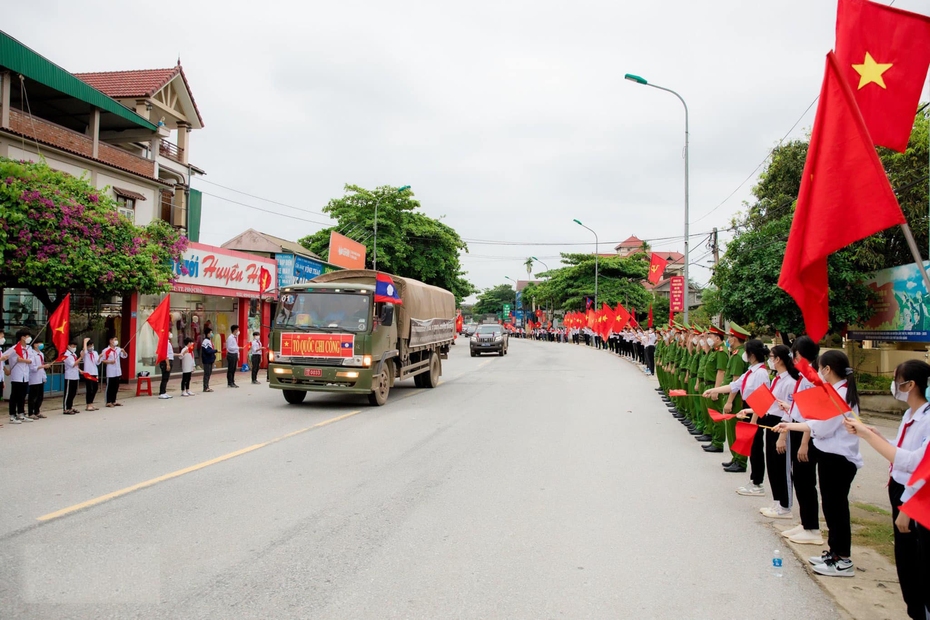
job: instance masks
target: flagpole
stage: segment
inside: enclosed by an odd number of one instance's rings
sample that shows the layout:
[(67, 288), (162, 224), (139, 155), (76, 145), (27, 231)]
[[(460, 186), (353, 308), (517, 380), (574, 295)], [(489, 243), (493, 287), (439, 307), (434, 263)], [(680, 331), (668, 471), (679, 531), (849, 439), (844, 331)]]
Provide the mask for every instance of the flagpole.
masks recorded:
[(926, 270), (923, 263), (924, 263), (912, 232), (908, 224), (905, 223), (900, 225), (902, 231), (924, 281), (927, 291), (930, 292), (930, 276)]

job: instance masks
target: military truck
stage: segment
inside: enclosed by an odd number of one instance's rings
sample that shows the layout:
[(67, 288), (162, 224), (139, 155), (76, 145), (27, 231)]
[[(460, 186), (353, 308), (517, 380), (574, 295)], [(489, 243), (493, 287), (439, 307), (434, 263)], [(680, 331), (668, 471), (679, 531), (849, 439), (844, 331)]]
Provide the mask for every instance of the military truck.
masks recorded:
[[(268, 375), (270, 388), (282, 390), (285, 400), (291, 404), (301, 404), (308, 392), (337, 392), (349, 394), (366, 394), (371, 405), (384, 405), (395, 382), (413, 377), (417, 387), (433, 388), (438, 385), (442, 370), (441, 360), (446, 359), (455, 335), (455, 298), (449, 291), (411, 279), (369, 270), (343, 270), (318, 276), (310, 282), (282, 288), (270, 344)], [(378, 294), (378, 280), (382, 285), (389, 279), (387, 290), (399, 300), (391, 304)]]

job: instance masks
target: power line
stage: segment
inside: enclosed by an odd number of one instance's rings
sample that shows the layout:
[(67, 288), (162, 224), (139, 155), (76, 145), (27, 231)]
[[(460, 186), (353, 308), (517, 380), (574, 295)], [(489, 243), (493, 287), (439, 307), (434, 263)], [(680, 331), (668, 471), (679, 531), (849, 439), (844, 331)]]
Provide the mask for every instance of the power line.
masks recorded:
[(198, 177), (197, 176), (196, 181), (205, 183), (219, 187), (230, 191), (266, 202), (299, 211), (319, 215), (326, 217), (331, 217), (324, 213), (290, 205), (270, 199), (255, 195), (226, 186)]
[(234, 204), (259, 211), (291, 219), (316, 224), (326, 227), (331, 226), (331, 223), (325, 222), (321, 222), (269, 210), (233, 200), (214, 194), (203, 191), (201, 193), (208, 196)]

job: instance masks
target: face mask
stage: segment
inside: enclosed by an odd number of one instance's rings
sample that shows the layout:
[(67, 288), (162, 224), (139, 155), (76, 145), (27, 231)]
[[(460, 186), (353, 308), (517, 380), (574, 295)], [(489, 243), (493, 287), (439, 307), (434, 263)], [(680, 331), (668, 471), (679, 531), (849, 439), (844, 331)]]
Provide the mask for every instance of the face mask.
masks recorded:
[(87, 349), (88, 352), (92, 353), (94, 351), (94, 347), (92, 346), (88, 346)]
[(111, 344), (111, 347), (115, 347), (118, 346), (118, 340), (113, 340)]
[(742, 356), (742, 360), (744, 363), (748, 363), (749, 361), (747, 353), (743, 352)]
[(27, 345), (32, 343), (32, 337), (27, 337), (25, 341)]
[(699, 339), (698, 341), (698, 345), (702, 347), (704, 346), (705, 342), (705, 340), (703, 339)]
[(898, 400), (903, 402), (907, 402), (908, 398), (909, 392), (902, 392), (897, 389), (897, 385), (893, 379), (890, 386), (891, 394)]
[(76, 347), (69, 347), (69, 350), (72, 354), (76, 352)]
[(767, 365), (769, 369), (773, 370), (777, 369), (775, 367), (774, 361), (772, 359), (768, 359), (770, 360), (767, 360)]
[(0, 337), (0, 345), (4, 345), (5, 343), (5, 338)]
[(169, 339), (172, 338), (173, 338), (173, 333), (168, 332), (170, 333), (168, 335)]
[(40, 351), (44, 350), (44, 345), (45, 344), (41, 343), (37, 345), (37, 349)]

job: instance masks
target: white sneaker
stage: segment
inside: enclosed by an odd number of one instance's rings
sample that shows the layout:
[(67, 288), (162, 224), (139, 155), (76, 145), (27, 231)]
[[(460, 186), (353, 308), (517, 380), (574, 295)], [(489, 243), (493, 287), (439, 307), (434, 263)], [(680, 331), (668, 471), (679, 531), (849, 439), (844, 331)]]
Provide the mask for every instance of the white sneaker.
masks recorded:
[(780, 504), (776, 501), (769, 506), (764, 506), (759, 509), (759, 512), (764, 514), (767, 511), (771, 510), (775, 510), (779, 505)]
[(196, 396), (194, 395), (196, 394), (189, 391), (187, 392), (187, 396), (191, 397)]
[(798, 524), (797, 526), (781, 532), (781, 536), (786, 537), (784, 538), (789, 538), (794, 535), (799, 534), (804, 531), (803, 524)]
[(751, 484), (738, 488), (736, 492), (740, 495), (747, 496), (765, 496), (764, 487), (761, 485), (756, 485), (749, 483)]
[(847, 577), (855, 577), (855, 569), (850, 559), (831, 558), (826, 560), (823, 564), (818, 564), (813, 567), (814, 572), (824, 576)]
[(824, 550), (821, 556), (813, 556), (808, 559), (809, 563), (815, 566), (824, 564), (827, 559), (832, 559), (832, 554), (829, 550)]
[(190, 395), (186, 392), (182, 392), (180, 395), (182, 396), (180, 397), (187, 397)]
[(172, 396), (166, 393), (165, 394), (161, 394), (157, 397), (160, 399), (171, 399), (172, 397)]
[(802, 544), (823, 545), (824, 543), (820, 530), (805, 530), (800, 533), (789, 537), (788, 540), (797, 544)]
[(22, 422), (31, 422), (35, 421), (31, 418), (27, 416), (23, 417), (19, 417), (18, 419)]
[(10, 423), (13, 424), (21, 424), (22, 422), (19, 418), (15, 417), (10, 417)]
[(792, 515), (791, 510), (778, 505), (776, 508), (766, 508), (761, 511), (762, 515), (768, 518), (777, 519), (791, 519)]

